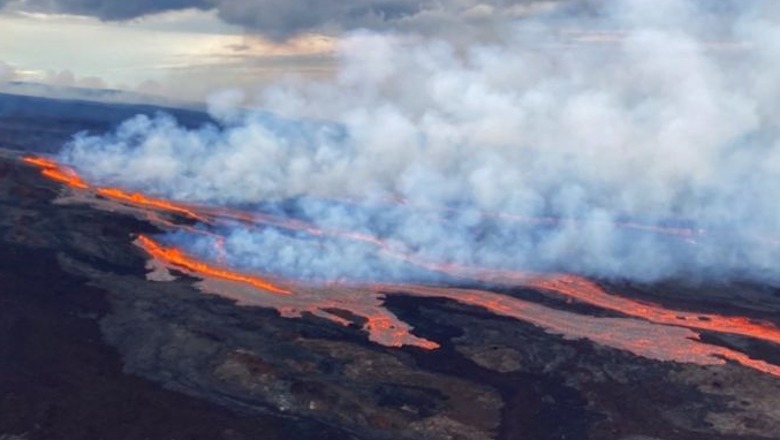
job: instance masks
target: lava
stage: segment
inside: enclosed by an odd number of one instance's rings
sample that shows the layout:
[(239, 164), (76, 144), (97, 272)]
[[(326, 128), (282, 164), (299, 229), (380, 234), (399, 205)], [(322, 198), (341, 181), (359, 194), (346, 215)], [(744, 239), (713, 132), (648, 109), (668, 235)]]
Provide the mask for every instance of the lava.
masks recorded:
[(42, 169), (49, 169), (60, 168), (60, 166), (57, 162), (50, 159), (45, 158), (36, 156), (26, 156), (22, 158), (22, 161), (29, 164), (34, 165)]
[(558, 334), (571, 339), (587, 339), (603, 345), (628, 351), (640, 356), (652, 359), (709, 365), (719, 365), (731, 360), (750, 368), (776, 376), (780, 376), (780, 366), (751, 358), (743, 353), (720, 346), (700, 342), (700, 335), (686, 328), (676, 326), (660, 325), (640, 320), (625, 318), (600, 318), (554, 309), (534, 303), (483, 290), (450, 288), (412, 285), (378, 285), (371, 288), (380, 293), (398, 292), (417, 296), (446, 298), (456, 302), (482, 308), (497, 315), (509, 317), (538, 326), (551, 333)]
[(202, 262), (191, 257), (176, 248), (167, 248), (160, 245), (144, 235), (140, 235), (137, 240), (142, 248), (152, 256), (173, 266), (185, 269), (201, 276), (207, 276), (247, 284), (261, 290), (277, 294), (282, 294), (286, 295), (291, 294), (291, 292), (259, 277), (235, 272)]
[(87, 189), (88, 185), (79, 177), (75, 175), (70, 174), (58, 168), (53, 169), (44, 169), (42, 172), (43, 175), (51, 179), (59, 182), (64, 183), (72, 187), (79, 189)]
[[(289, 281), (287, 283), (295, 286), (294, 291), (280, 287), (260, 277), (241, 273), (200, 261), (175, 248), (166, 248), (145, 235), (140, 235), (135, 243), (158, 263), (153, 266), (179, 269), (203, 280), (196, 285), (201, 290), (234, 300), (240, 305), (257, 306), (276, 309), (283, 317), (294, 318), (300, 317), (306, 312), (344, 326), (356, 324), (354, 320), (341, 316), (337, 311), (347, 311), (351, 316), (364, 318), (365, 322), (362, 327), (368, 334), (371, 341), (390, 347), (414, 346), (432, 351), (440, 346), (436, 343), (414, 335), (410, 326), (396, 317), (384, 307), (380, 295), (367, 294), (364, 289), (356, 289), (341, 285), (310, 286)], [(152, 278), (157, 278), (160, 274), (152, 274)], [(263, 295), (266, 291), (275, 295)]]
[(149, 197), (137, 192), (129, 192), (115, 188), (105, 187), (107, 188), (97, 188), (96, 193), (104, 197), (128, 203), (140, 207), (145, 207), (182, 215), (198, 221), (208, 222), (207, 218), (184, 206), (161, 199)]
[(270, 292), (269, 283), (256, 277), (238, 273), (201, 262), (173, 248), (164, 248), (146, 236), (140, 236), (138, 240), (140, 246), (154, 258), (168, 265), (184, 269), (205, 280), (199, 287), (205, 291), (234, 299), (243, 304), (276, 308), (282, 316), (298, 317), (307, 312), (343, 325), (351, 325), (354, 321), (335, 312), (340, 309), (353, 316), (365, 319), (363, 327), (372, 341), (391, 347), (410, 346), (431, 350), (439, 347), (438, 343), (413, 335), (411, 327), (384, 307), (383, 300), (385, 295), (398, 294), (447, 299), (486, 310), (496, 315), (504, 316), (526, 322), (568, 339), (587, 339), (605, 346), (627, 351), (649, 359), (708, 365), (720, 365), (732, 361), (761, 372), (780, 377), (780, 367), (748, 356), (735, 350), (701, 342), (699, 334), (689, 329), (674, 325), (665, 325), (629, 318), (601, 318), (555, 309), (538, 304), (484, 290), (403, 284), (299, 286), (294, 294), (279, 296), (255, 295), (250, 292), (243, 293), (229, 285), (208, 283), (209, 277)]
[(33, 157), (29, 156), (22, 159), (22, 160), (27, 163), (41, 168), (41, 173), (50, 179), (67, 185), (74, 188), (81, 189), (88, 189), (89, 185), (72, 169), (62, 166), (51, 160), (39, 157)]
[(573, 299), (606, 309), (616, 311), (626, 315), (637, 317), (656, 323), (745, 336), (769, 342), (780, 345), (780, 329), (769, 323), (755, 322), (744, 317), (728, 316), (706, 313), (695, 313), (668, 309), (656, 304), (638, 301), (610, 294), (594, 283), (580, 277), (572, 275), (554, 275), (546, 277), (540, 277), (527, 281), (526, 286), (567, 296)]
[[(386, 241), (370, 234), (321, 228), (305, 221), (267, 214), (254, 214), (236, 210), (180, 204), (116, 188), (93, 186), (84, 181), (74, 170), (42, 157), (24, 157), (23, 162), (40, 168), (44, 176), (74, 189), (82, 190), (149, 212), (171, 213), (209, 225), (238, 221), (245, 224), (279, 228), (304, 233), (314, 237), (328, 237), (372, 244), (381, 253), (424, 269), (482, 283), (529, 288), (558, 295), (626, 315), (631, 318), (601, 318), (560, 310), (485, 290), (402, 284), (361, 285), (338, 283), (314, 285), (285, 281), (291, 288), (286, 288), (259, 276), (235, 271), (202, 261), (176, 248), (163, 246), (145, 235), (138, 236), (137, 244), (163, 266), (180, 270), (203, 279), (199, 287), (205, 291), (233, 298), (239, 303), (274, 308), (287, 317), (299, 317), (305, 312), (344, 325), (354, 325), (359, 317), (370, 340), (390, 347), (413, 346), (430, 350), (438, 348), (438, 343), (413, 335), (413, 329), (384, 307), (384, 297), (390, 293), (447, 299), (526, 322), (571, 339), (585, 339), (652, 359), (703, 364), (722, 364), (729, 360), (768, 374), (780, 376), (779, 367), (727, 348), (701, 342), (700, 335), (691, 329), (739, 335), (780, 345), (780, 329), (770, 324), (739, 317), (671, 310), (659, 305), (635, 300), (609, 293), (595, 283), (574, 275), (562, 274), (539, 274), (429, 261), (404, 251), (403, 244)], [(224, 262), (224, 238), (207, 229), (202, 230), (168, 220), (159, 215), (149, 215), (149, 220), (170, 229), (182, 229), (215, 237), (220, 263)], [(697, 233), (690, 229), (647, 226), (621, 222), (617, 226), (691, 238)], [(518, 217), (513, 220), (560, 224), (560, 219)], [(509, 219), (510, 214), (487, 213)]]
[(50, 179), (64, 184), (72, 188), (82, 190), (92, 190), (97, 194), (106, 198), (143, 208), (149, 208), (185, 216), (197, 221), (208, 222), (207, 218), (190, 209), (184, 205), (175, 203), (162, 199), (150, 197), (138, 192), (128, 192), (121, 189), (108, 187), (94, 187), (85, 182), (73, 169), (59, 164), (55, 161), (46, 158), (34, 156), (27, 156), (22, 158), (23, 162), (40, 168), (42, 174)]

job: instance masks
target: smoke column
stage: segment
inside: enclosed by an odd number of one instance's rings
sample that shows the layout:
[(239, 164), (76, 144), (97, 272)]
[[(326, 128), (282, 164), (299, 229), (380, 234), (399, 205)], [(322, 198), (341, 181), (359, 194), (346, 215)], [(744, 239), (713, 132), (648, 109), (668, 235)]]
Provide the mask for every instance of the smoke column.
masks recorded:
[[(388, 34), (355, 33), (343, 39), (338, 52), (339, 67), (332, 80), (317, 82), (288, 81), (265, 89), (256, 99), (256, 110), (239, 109), (235, 92), (217, 94), (210, 104), (219, 125), (186, 130), (168, 116), (132, 118), (108, 136), (78, 135), (59, 156), (91, 181), (137, 190), (175, 200), (238, 207), (302, 219), (322, 229), (346, 231), (383, 239), (393, 250), (423, 260), (483, 267), (575, 272), (591, 276), (649, 281), (680, 276), (690, 280), (741, 279), (780, 283), (780, 204), (776, 202), (780, 171), (780, 9), (770, 1), (623, 0), (607, 2), (600, 8), (559, 9), (554, 13), (508, 24), (500, 39), (477, 42), (438, 41)], [(237, 223), (223, 226), (225, 256), (230, 265), (304, 278), (335, 279), (431, 280), (439, 276), (380, 253), (371, 243), (308, 235), (272, 228), (255, 228)], [(168, 238), (192, 253), (216, 259), (210, 238), (180, 233)]]

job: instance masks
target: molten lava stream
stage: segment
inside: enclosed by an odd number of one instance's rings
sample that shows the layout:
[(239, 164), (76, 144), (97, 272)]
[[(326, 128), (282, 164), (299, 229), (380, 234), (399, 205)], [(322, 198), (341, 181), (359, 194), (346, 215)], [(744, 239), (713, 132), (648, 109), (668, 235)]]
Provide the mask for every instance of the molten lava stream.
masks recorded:
[(28, 164), (30, 164), (42, 169), (55, 169), (61, 167), (58, 163), (53, 160), (41, 157), (35, 156), (22, 156), (22, 161)]
[(770, 342), (780, 344), (780, 329), (770, 324), (756, 323), (742, 317), (738, 317), (670, 310), (659, 305), (637, 301), (607, 293), (596, 284), (574, 275), (543, 275), (531, 273), (474, 267), (449, 263), (438, 263), (424, 260), (393, 249), (397, 247), (371, 235), (332, 230), (318, 229), (315, 225), (299, 220), (263, 215), (255, 215), (239, 211), (222, 209), (210, 211), (210, 215), (216, 218), (221, 216), (240, 220), (247, 223), (255, 223), (308, 233), (314, 236), (327, 236), (365, 242), (376, 246), (384, 254), (424, 269), (456, 277), (473, 279), (482, 282), (506, 284), (513, 287), (522, 286), (559, 294), (582, 302), (661, 324), (678, 326), (723, 333), (736, 334)]
[(709, 365), (718, 365), (730, 360), (764, 373), (780, 377), (780, 366), (752, 358), (741, 352), (724, 347), (701, 342), (700, 335), (687, 328), (653, 323), (627, 318), (600, 318), (551, 308), (538, 304), (484, 290), (447, 288), (434, 286), (380, 284), (369, 287), (379, 293), (399, 292), (418, 296), (446, 298), (462, 304), (472, 305), (489, 311), (497, 315), (510, 317), (532, 324), (568, 338), (585, 339), (607, 346), (627, 351), (651, 359)]
[(758, 323), (743, 317), (728, 316), (706, 313), (696, 313), (667, 309), (657, 304), (642, 302), (610, 294), (594, 283), (580, 277), (572, 275), (554, 275), (546, 277), (538, 277), (528, 281), (524, 284), (534, 288), (564, 295), (576, 300), (600, 307), (661, 324), (679, 326), (722, 333), (736, 334), (774, 343), (780, 345), (780, 329), (769, 323)]
[(609, 293), (596, 284), (576, 275), (564, 274), (553, 274), (547, 275), (497, 269), (488, 269), (450, 264), (430, 264), (425, 267), (455, 276), (473, 279), (484, 283), (504, 285), (510, 287), (525, 287), (557, 294), (578, 301), (631, 316), (644, 319), (655, 323), (744, 336), (780, 345), (780, 329), (770, 323), (755, 322), (743, 317), (672, 310), (657, 304), (634, 300)]
[[(298, 317), (304, 310), (343, 325), (350, 324), (349, 320), (330, 311), (339, 309), (367, 319), (364, 328), (372, 341), (389, 346), (411, 345), (426, 349), (435, 349), (439, 344), (411, 335), (411, 328), (383, 307), (380, 298), (386, 294), (401, 293), (424, 297), (439, 297), (482, 308), (496, 314), (527, 322), (568, 338), (584, 338), (603, 345), (627, 351), (651, 359), (712, 365), (720, 365), (730, 360), (764, 373), (780, 376), (780, 367), (763, 361), (753, 359), (743, 353), (723, 347), (699, 342), (699, 335), (689, 329), (624, 318), (599, 318), (555, 309), (488, 291), (399, 284), (381, 284), (368, 286), (336, 284), (319, 287), (300, 287), (295, 295), (287, 295), (290, 291), (277, 286), (264, 279), (204, 263), (174, 248), (165, 248), (144, 235), (138, 237), (138, 244), (151, 256), (169, 266), (180, 268), (204, 279), (215, 278), (282, 295), (274, 296), (263, 295), (250, 297), (249, 304), (276, 308), (283, 316)], [(231, 287), (223, 286), (219, 288), (224, 295)]]
[[(388, 294), (398, 293), (423, 297), (436, 297), (482, 308), (498, 315), (505, 316), (529, 323), (569, 339), (585, 339), (651, 359), (708, 365), (721, 365), (730, 360), (764, 373), (780, 376), (780, 367), (748, 356), (735, 350), (701, 342), (698, 334), (686, 328), (658, 324), (627, 318), (600, 318), (556, 309), (488, 291), (402, 284), (380, 284), (367, 286), (342, 284), (320, 286), (300, 286), (296, 295), (259, 295), (244, 297), (230, 294), (231, 287), (223, 284), (210, 291), (232, 298), (242, 298), (245, 304), (276, 308), (285, 317), (298, 317), (305, 311), (343, 325), (351, 324), (351, 320), (335, 314), (332, 310), (343, 310), (366, 319), (364, 327), (372, 341), (388, 346), (396, 347), (410, 345), (430, 350), (438, 347), (437, 343), (412, 335), (410, 326), (396, 317), (384, 307), (381, 298)], [(213, 289), (213, 285), (204, 281), (210, 278), (222, 279), (271, 293), (290, 293), (258, 277), (235, 272), (199, 261), (173, 248), (165, 248), (146, 236), (139, 236), (138, 243), (151, 256), (169, 266), (180, 268), (204, 279), (201, 289)]]
[(117, 188), (103, 187), (93, 187), (87, 183), (71, 168), (61, 165), (50, 159), (32, 156), (22, 157), (22, 161), (40, 168), (42, 175), (50, 179), (64, 184), (72, 188), (83, 190), (93, 190), (97, 194), (106, 198), (128, 204), (136, 207), (149, 208), (185, 216), (197, 221), (207, 223), (209, 219), (184, 205), (157, 198), (147, 196), (141, 193), (125, 191)]
[(141, 247), (150, 255), (172, 266), (180, 268), (201, 276), (207, 276), (225, 280), (247, 284), (261, 290), (277, 294), (287, 295), (293, 292), (276, 285), (260, 277), (235, 272), (205, 263), (191, 257), (176, 248), (167, 248), (160, 245), (144, 235), (139, 235), (138, 240)]
[(28, 156), (21, 158), (23, 162), (39, 167), (43, 175), (50, 179), (67, 185), (74, 188), (81, 189), (88, 189), (89, 185), (73, 170), (67, 167), (63, 167), (51, 160), (39, 157)]
[[(558, 294), (593, 305), (650, 321), (656, 323), (745, 336), (774, 343), (780, 344), (780, 329), (770, 324), (757, 323), (745, 318), (687, 312), (666, 309), (659, 305), (641, 302), (607, 293), (594, 283), (573, 275), (542, 275), (426, 261), (398, 250), (397, 246), (372, 235), (347, 231), (323, 230), (312, 224), (300, 220), (262, 214), (257, 215), (240, 211), (221, 208), (191, 207), (114, 188), (95, 187), (94, 191), (102, 196), (134, 206), (178, 214), (206, 223), (212, 223), (220, 219), (238, 220), (250, 224), (260, 224), (308, 233), (314, 236), (327, 236), (364, 242), (374, 245), (385, 254), (425, 269), (458, 277), (474, 279), (478, 281), (528, 287)], [(205, 273), (215, 277), (246, 283), (267, 291), (283, 294), (291, 293), (260, 278), (235, 273), (199, 262), (175, 249), (168, 249), (158, 245), (146, 237), (141, 237), (140, 241), (149, 252), (173, 265), (198, 273)], [(24, 162), (39, 167), (46, 177), (77, 189), (92, 189), (76, 172), (49, 159), (29, 156), (22, 158)], [(666, 232), (676, 235), (687, 235), (689, 230), (680, 230), (661, 228), (657, 232)], [(551, 218), (531, 219), (540, 222), (554, 222), (559, 220)], [(510, 215), (500, 213), (494, 215)]]
[(209, 221), (207, 218), (197, 213), (193, 210), (183, 206), (166, 200), (149, 197), (137, 192), (127, 192), (121, 189), (106, 187), (108, 188), (97, 188), (96, 193), (107, 198), (124, 202), (135, 206), (156, 209), (182, 215), (205, 223)]

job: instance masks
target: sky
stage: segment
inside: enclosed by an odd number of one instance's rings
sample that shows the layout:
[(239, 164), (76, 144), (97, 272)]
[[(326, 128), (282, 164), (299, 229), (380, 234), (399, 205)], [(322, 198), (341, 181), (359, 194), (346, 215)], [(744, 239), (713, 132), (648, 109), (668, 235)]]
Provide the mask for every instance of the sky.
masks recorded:
[(260, 35), (246, 32), (241, 27), (224, 23), (212, 12), (187, 9), (119, 22), (107, 22), (94, 17), (55, 14), (8, 12), (0, 13), (0, 79), (95, 88), (111, 88), (170, 96), (185, 99), (200, 100), (212, 90), (224, 87), (260, 85), (284, 75), (314, 76), (327, 74), (332, 63), (333, 38), (326, 35), (310, 34), (294, 36), (284, 41), (272, 41)]
[(466, 40), (489, 37), (499, 21), (550, 11), (559, 6), (560, 2), (523, 0), (455, 0), (443, 3), (426, 0), (352, 0), (348, 1), (278, 0), (249, 1), (241, 0), (180, 0), (127, 2), (115, 0), (0, 0), (0, 81), (12, 80), (94, 88), (112, 88), (200, 101), (214, 90), (227, 87), (256, 88), (284, 77), (327, 77), (334, 72), (333, 54), (340, 38), (354, 32), (367, 31)]

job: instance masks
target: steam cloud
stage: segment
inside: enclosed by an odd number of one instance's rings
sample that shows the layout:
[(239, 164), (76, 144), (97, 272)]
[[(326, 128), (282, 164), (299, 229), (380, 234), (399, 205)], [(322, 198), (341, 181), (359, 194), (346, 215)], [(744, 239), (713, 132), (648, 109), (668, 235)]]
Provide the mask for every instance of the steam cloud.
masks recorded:
[[(449, 43), (361, 33), (346, 37), (339, 51), (340, 67), (336, 80), (325, 83), (287, 83), (266, 89), (258, 101), (262, 110), (245, 112), (237, 107), (241, 97), (229, 92), (215, 96), (211, 112), (222, 124), (189, 131), (167, 116), (133, 118), (108, 136), (78, 136), (60, 157), (94, 180), (186, 201), (259, 207), (306, 219), (328, 230), (348, 230), (384, 237), (398, 250), (428, 260), (494, 267), (573, 271), (596, 276), (650, 281), (669, 277), (704, 278), (745, 278), (776, 283), (780, 280), (780, 205), (775, 200), (780, 183), (780, 11), (769, 2), (692, 2), (677, 0), (628, 0), (615, 2), (596, 15), (522, 21), (499, 43), (461, 47)], [(310, 277), (423, 278), (433, 276), (381, 255), (369, 244), (332, 239), (317, 241), (275, 229), (253, 230), (239, 225), (226, 229), (226, 254), (234, 265)], [(180, 235), (170, 238), (192, 251), (215, 258), (209, 239)], [(634, 227), (638, 225), (695, 229), (693, 237), (682, 238)]]

